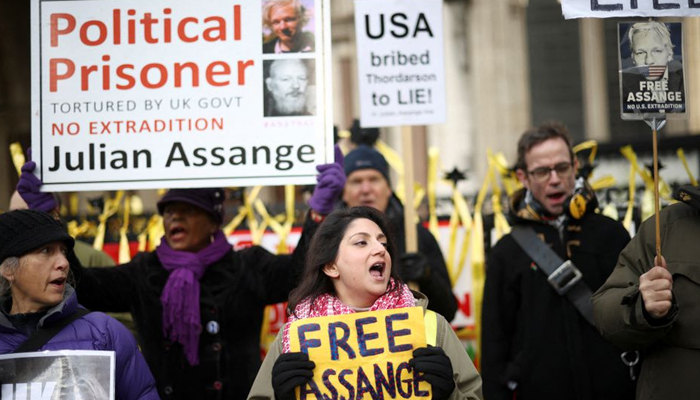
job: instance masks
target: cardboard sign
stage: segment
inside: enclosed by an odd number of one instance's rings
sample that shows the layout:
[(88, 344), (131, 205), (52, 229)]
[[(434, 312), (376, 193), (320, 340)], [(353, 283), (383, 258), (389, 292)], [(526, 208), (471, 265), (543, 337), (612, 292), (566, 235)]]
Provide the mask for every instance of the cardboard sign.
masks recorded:
[[(290, 27), (291, 19), (262, 21), (272, 0), (249, 1), (207, 0), (194, 2), (185, 0), (121, 1), (94, 0), (32, 1), (32, 151), (46, 191), (297, 184), (315, 183), (316, 165), (333, 161), (332, 123), (327, 62), (330, 44), (328, 21), (330, 0), (301, 0), (305, 17)], [(304, 47), (285, 53), (275, 27), (282, 26), (285, 35), (296, 35)]]
[(640, 119), (663, 118), (670, 115), (683, 115), (686, 111), (686, 96), (683, 61), (682, 26), (681, 22), (667, 23), (656, 21), (618, 23), (619, 41), (621, 112), (623, 119)]
[(306, 352), (316, 365), (313, 381), (297, 390), (298, 398), (302, 400), (308, 399), (321, 400), (332, 398), (350, 398), (393, 399), (432, 398), (430, 385), (408, 365), (415, 348), (426, 346), (423, 309), (419, 307), (397, 309), (304, 319), (293, 322), (289, 329), (291, 352)]
[(642, 17), (679, 17), (696, 16), (700, 15), (700, 0), (561, 0), (564, 18), (568, 19), (589, 17), (594, 18), (629, 17), (637, 16)]
[(355, 24), (357, 48), (358, 76), (362, 127), (421, 125), (444, 123), (446, 119), (445, 73), (444, 66), (442, 7), (442, 0), (355, 0)]
[(34, 352), (0, 355), (0, 400), (31, 399), (52, 400), (71, 399), (75, 398), (101, 400), (111, 400), (115, 398), (115, 351), (78, 351), (66, 350), (64, 351)]

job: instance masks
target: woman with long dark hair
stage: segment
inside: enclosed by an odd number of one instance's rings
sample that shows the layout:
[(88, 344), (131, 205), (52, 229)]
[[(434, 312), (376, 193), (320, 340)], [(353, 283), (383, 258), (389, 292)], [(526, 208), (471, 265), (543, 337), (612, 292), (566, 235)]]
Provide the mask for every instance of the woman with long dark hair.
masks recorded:
[[(290, 295), (289, 306), (290, 319), (273, 344), (258, 374), (248, 398), (286, 400), (295, 399), (295, 388), (304, 385), (312, 379), (315, 366), (306, 353), (290, 352), (289, 323), (299, 319), (419, 306), (426, 310), (428, 299), (421, 293), (412, 291), (401, 280), (392, 262), (396, 254), (393, 238), (386, 219), (382, 213), (370, 207), (357, 207), (333, 212), (321, 224), (311, 242), (300, 284)], [(481, 397), (481, 380), (464, 348), (446, 320), (436, 313), (436, 345), (414, 349), (410, 366), (423, 374), (424, 380), (432, 385), (433, 400), (460, 399), (477, 399)]]

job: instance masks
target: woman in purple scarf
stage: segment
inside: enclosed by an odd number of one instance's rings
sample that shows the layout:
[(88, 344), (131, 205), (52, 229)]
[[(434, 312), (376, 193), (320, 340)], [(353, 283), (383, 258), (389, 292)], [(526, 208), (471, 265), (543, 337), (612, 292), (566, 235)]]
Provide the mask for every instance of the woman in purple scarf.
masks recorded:
[(90, 309), (119, 312), (130, 311), (133, 315), (143, 352), (156, 380), (159, 393), (163, 399), (245, 399), (261, 363), (259, 341), (265, 305), (286, 301), (302, 267), (307, 238), (316, 226), (309, 218), (297, 248), (292, 256), (276, 256), (257, 246), (235, 252), (222, 232), (224, 191), (220, 189), (171, 189), (157, 205), (163, 219), (165, 235), (155, 252), (140, 253), (129, 263), (109, 268), (76, 268), (77, 290), (81, 303)]

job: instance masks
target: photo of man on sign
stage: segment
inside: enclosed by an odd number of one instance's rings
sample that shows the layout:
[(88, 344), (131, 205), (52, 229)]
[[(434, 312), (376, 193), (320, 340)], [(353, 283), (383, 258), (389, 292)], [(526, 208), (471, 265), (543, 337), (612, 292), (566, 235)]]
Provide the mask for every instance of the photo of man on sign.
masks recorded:
[(312, 59), (278, 59), (278, 60), (264, 60), (264, 97), (265, 101), (264, 116), (269, 117), (281, 117), (315, 115), (315, 106), (312, 100), (315, 88), (315, 79)]
[(644, 113), (647, 117), (660, 116), (670, 113), (685, 113), (685, 95), (682, 58), (682, 32), (681, 23), (664, 23), (655, 21), (619, 24), (621, 97), (622, 101), (622, 117), (628, 119), (640, 119)]
[(315, 36), (313, 32), (314, 21), (313, 16), (313, 0), (268, 0), (263, 3), (263, 26), (264, 30), (263, 53), (268, 54), (299, 53), (313, 52), (315, 47)]

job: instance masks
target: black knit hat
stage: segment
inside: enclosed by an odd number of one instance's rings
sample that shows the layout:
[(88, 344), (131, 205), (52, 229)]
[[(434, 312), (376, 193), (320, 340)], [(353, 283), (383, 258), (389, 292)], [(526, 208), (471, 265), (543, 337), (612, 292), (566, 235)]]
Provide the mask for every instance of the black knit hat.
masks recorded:
[(347, 154), (344, 159), (344, 170), (347, 177), (349, 177), (352, 172), (362, 169), (374, 169), (380, 172), (384, 177), (389, 184), (390, 184), (388, 163), (381, 153), (373, 148), (366, 146), (359, 146)]
[(208, 214), (219, 224), (223, 223), (224, 213), (223, 203), (225, 198), (225, 193), (223, 189), (219, 188), (200, 188), (198, 189), (170, 189), (157, 204), (158, 211), (162, 215), (167, 203), (176, 202), (183, 202), (194, 206), (204, 211)]
[(43, 245), (54, 242), (61, 241), (65, 243), (69, 250), (73, 248), (74, 244), (74, 240), (66, 231), (60, 222), (47, 213), (34, 210), (16, 210), (0, 214), (0, 263), (9, 257), (19, 257)]

